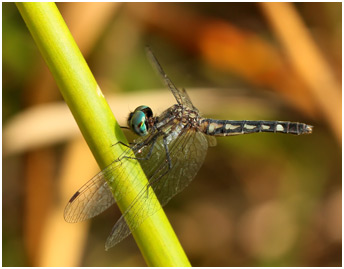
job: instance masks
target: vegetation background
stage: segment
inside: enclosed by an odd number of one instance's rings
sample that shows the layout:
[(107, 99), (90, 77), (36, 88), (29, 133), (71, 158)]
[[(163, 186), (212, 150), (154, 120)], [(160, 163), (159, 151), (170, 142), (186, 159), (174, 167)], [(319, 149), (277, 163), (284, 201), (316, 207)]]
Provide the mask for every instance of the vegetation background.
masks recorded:
[[(342, 169), (341, 140), (342, 3), (57, 3), (59, 9), (121, 125), (125, 125), (127, 114), (141, 104), (149, 105), (157, 115), (175, 102), (171, 93), (165, 89), (146, 58), (144, 50), (145, 45), (150, 45), (164, 68), (176, 85), (187, 89), (194, 103), (204, 116), (222, 119), (281, 120), (299, 121), (314, 125), (314, 134), (305, 136), (264, 134), (219, 138), (217, 147), (210, 148), (204, 164), (193, 183), (166, 206), (165, 210), (193, 266), (340, 266), (342, 262)], [(116, 206), (85, 223), (69, 224), (63, 221), (63, 209), (69, 199), (79, 187), (99, 171), (82, 137), (18, 11), (13, 3), (3, 3), (3, 221), (3, 266), (145, 266), (144, 260), (131, 237), (105, 253), (104, 244), (107, 236), (120, 213)], [(133, 135), (128, 132), (128, 139), (134, 139)]]

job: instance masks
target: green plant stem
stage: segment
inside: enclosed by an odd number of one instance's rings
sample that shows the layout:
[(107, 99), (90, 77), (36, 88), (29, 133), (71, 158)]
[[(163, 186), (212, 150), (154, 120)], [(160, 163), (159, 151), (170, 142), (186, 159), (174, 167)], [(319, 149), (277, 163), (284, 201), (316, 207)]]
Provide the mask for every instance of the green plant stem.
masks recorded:
[[(58, 85), (61, 92), (75, 119), (82, 133), (101, 169), (110, 164), (116, 157), (120, 156), (122, 148), (118, 146), (111, 146), (118, 141), (127, 142), (88, 66), (77, 46), (55, 4), (53, 3), (43, 2), (39, 3), (16, 3), (18, 8)], [(146, 219), (133, 233), (135, 239), (141, 251), (144, 258), (149, 266), (190, 266), (189, 262), (163, 210), (160, 210), (152, 216)], [(132, 188), (136, 186), (127, 198), (121, 199), (118, 205), (122, 212), (147, 182), (142, 170), (139, 166), (139, 171), (134, 172), (140, 176), (132, 178), (125, 176), (126, 188)], [(127, 175), (130, 175), (137, 166), (130, 166), (128, 161)], [(138, 180), (142, 184), (137, 184)]]

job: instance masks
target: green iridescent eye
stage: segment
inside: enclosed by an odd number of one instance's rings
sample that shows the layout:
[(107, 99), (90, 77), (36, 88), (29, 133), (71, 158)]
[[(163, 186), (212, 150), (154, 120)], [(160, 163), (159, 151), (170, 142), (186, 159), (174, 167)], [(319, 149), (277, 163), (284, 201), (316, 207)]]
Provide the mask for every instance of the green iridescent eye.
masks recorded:
[(134, 112), (130, 113), (128, 120), (128, 124), (131, 130), (135, 133), (140, 136), (144, 136), (148, 133), (147, 118), (151, 117), (152, 116), (152, 112), (150, 108), (146, 106), (140, 106), (136, 108)]

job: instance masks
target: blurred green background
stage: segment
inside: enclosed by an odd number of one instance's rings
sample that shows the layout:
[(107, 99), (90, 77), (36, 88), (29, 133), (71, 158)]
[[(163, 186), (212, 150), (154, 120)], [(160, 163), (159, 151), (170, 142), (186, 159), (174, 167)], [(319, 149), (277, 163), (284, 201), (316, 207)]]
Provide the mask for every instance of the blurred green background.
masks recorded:
[[(282, 4), (256, 3), (58, 3), (57, 5), (121, 125), (125, 125), (127, 114), (141, 104), (149, 105), (157, 115), (176, 101), (155, 74), (145, 55), (144, 46), (150, 45), (164, 68), (176, 85), (187, 89), (195, 105), (204, 116), (221, 119), (284, 120), (304, 122), (315, 126), (313, 135), (296, 136), (277, 134), (260, 134), (219, 138), (217, 147), (209, 148), (205, 162), (192, 184), (166, 206), (165, 210), (193, 266), (342, 266), (342, 174), (341, 137), (342, 3), (286, 3)], [(69, 199), (80, 186), (99, 171), (87, 147), (14, 3), (2, 3), (3, 11), (3, 96), (3, 266), (145, 266), (144, 262), (132, 236), (106, 252), (104, 248), (105, 240), (120, 213), (116, 206), (85, 223), (70, 224), (63, 221), (63, 209)], [(133, 135), (126, 131), (129, 139), (134, 139)]]

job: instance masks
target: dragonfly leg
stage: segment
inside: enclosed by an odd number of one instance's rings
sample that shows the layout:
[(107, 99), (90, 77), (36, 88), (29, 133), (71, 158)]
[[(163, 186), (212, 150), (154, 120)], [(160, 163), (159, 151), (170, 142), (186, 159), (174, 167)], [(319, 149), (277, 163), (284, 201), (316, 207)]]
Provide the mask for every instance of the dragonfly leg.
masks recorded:
[[(168, 147), (167, 138), (169, 136), (164, 136), (163, 141), (164, 146), (166, 154), (166, 160), (165, 160), (168, 164), (166, 171), (162, 173), (159, 177), (152, 180), (147, 185), (147, 198), (148, 196), (148, 188), (153, 184), (159, 180), (167, 174), (172, 168), (172, 163)], [(158, 170), (154, 172), (158, 173), (160, 171)], [(154, 178), (154, 174), (150, 177), (153, 178)]]
[(131, 145), (134, 143), (129, 143), (129, 145), (128, 145), (125, 143), (121, 141), (119, 141), (117, 142), (116, 143), (111, 145), (111, 146), (115, 146), (119, 144), (124, 146), (128, 148), (131, 148), (130, 144)]
[(166, 161), (168, 162), (168, 166), (170, 170), (172, 168), (172, 164), (169, 152), (167, 140), (166, 141), (167, 137), (167, 136), (163, 138), (163, 142), (166, 154)]
[[(154, 179), (150, 181), (146, 186), (146, 199), (148, 199), (149, 195), (149, 187), (150, 187), (156, 182), (166, 175), (172, 167), (172, 163), (168, 147), (168, 143), (167, 140), (168, 136), (164, 136), (163, 139), (163, 143), (166, 154), (166, 160), (164, 160), (168, 163), (167, 170), (157, 178), (155, 178), (154, 177), (154, 174), (158, 172), (159, 172), (159, 170), (155, 171), (156, 172), (150, 177), (153, 178), (154, 178)], [(152, 154), (154, 146), (157, 140), (157, 139), (158, 136), (153, 139), (153, 142), (150, 149), (148, 154), (143, 158), (137, 158), (135, 159), (144, 160), (149, 159)]]
[[(156, 136), (150, 141), (152, 141), (150, 147), (148, 154), (145, 155), (147, 156), (141, 157), (136, 157), (124, 156), (123, 158), (133, 159), (138, 160), (147, 160), (151, 157), (155, 144), (157, 140), (158, 136)], [(145, 146), (144, 143), (142, 143), (138, 145), (135, 145), (135, 147), (131, 147), (131, 149), (133, 149), (135, 153), (138, 152), (140, 153), (142, 147)], [(120, 143), (119, 141), (118, 143)], [(136, 149), (137, 148), (139, 149)]]

